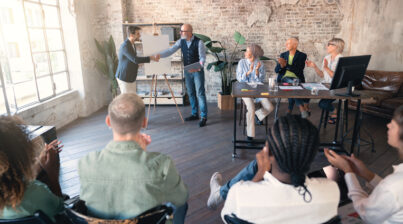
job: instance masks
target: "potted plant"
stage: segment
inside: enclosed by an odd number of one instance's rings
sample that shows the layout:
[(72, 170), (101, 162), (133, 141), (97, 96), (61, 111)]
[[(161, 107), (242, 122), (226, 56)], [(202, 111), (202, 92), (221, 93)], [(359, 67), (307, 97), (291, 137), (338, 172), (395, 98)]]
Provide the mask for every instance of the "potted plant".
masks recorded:
[(96, 59), (95, 64), (98, 71), (107, 77), (110, 81), (110, 90), (112, 94), (112, 97), (115, 98), (118, 94), (118, 84), (115, 76), (118, 64), (118, 58), (114, 41), (112, 35), (111, 35), (108, 41), (104, 41), (103, 40), (102, 45), (98, 40), (94, 39), (98, 50), (102, 55), (102, 60), (100, 60)]
[(237, 31), (233, 34), (233, 38), (235, 42), (235, 46), (230, 55), (227, 54), (227, 49), (223, 47), (222, 43), (220, 41), (214, 40), (207, 36), (200, 34), (193, 34), (197, 37), (203, 41), (207, 49), (207, 53), (208, 53), (214, 56), (216, 60), (212, 62), (207, 65), (207, 70), (211, 70), (213, 68), (215, 72), (220, 72), (221, 78), (221, 92), (218, 93), (218, 107), (222, 110), (228, 110), (233, 109), (233, 98), (231, 97), (232, 85), (233, 80), (232, 77), (233, 72), (233, 68), (238, 62), (235, 58), (240, 51), (237, 46), (245, 44), (245, 38)]

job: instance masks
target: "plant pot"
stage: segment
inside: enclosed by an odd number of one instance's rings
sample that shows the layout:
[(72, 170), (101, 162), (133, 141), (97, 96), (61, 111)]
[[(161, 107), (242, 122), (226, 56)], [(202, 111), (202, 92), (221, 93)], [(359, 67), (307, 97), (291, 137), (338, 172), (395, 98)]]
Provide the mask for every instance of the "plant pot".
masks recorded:
[(221, 110), (233, 110), (234, 108), (234, 98), (230, 95), (223, 95), (219, 92), (217, 96), (218, 98), (218, 108)]

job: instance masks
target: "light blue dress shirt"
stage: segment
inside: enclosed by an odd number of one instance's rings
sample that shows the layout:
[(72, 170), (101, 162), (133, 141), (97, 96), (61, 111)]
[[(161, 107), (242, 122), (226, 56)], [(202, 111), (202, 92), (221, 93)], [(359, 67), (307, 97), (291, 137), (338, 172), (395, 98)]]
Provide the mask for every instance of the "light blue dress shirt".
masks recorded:
[[(253, 70), (249, 75), (249, 76), (246, 75), (249, 70), (250, 70), (251, 62), (247, 59), (241, 59), (238, 64), (236, 72), (237, 76), (237, 80), (240, 82), (263, 82), (265, 78), (265, 68), (263, 62), (262, 62), (258, 59), (257, 59), (252, 63), (254, 63)], [(261, 65), (259, 69), (259, 73), (257, 77), (256, 73), (256, 70), (255, 70), (258, 63), (259, 62), (261, 62)]]
[[(181, 48), (181, 40), (183, 39), (180, 39), (176, 41), (176, 42), (172, 47), (159, 53), (161, 56), (161, 58), (165, 58), (170, 56), (176, 52), (177, 50)], [(199, 40), (198, 49), (200, 61), (201, 62), (203, 66), (206, 60), (206, 49), (204, 44), (202, 40)], [(194, 34), (191, 39), (188, 42), (186, 39), (186, 41), (188, 48), (189, 48), (191, 44), (194, 39)]]

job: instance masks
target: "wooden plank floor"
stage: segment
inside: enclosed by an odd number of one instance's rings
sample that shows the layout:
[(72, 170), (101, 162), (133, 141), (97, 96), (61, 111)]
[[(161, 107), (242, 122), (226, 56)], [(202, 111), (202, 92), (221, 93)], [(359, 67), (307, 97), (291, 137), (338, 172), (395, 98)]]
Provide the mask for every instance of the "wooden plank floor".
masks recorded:
[[(206, 203), (209, 193), (209, 181), (212, 174), (217, 171), (221, 172), (226, 180), (233, 176), (255, 157), (256, 150), (237, 150), (241, 158), (231, 159), (232, 147), (233, 111), (223, 112), (217, 109), (216, 104), (209, 104), (209, 115), (208, 126), (199, 129), (197, 121), (182, 124), (174, 106), (158, 106), (151, 116), (148, 130), (143, 131), (152, 136), (152, 143), (148, 146), (148, 151), (156, 151), (172, 156), (178, 170), (189, 189), (190, 195), (186, 223), (221, 223), (220, 208), (215, 211), (207, 210)], [(61, 174), (60, 178), (63, 192), (73, 196), (79, 194), (79, 183), (77, 171), (77, 161), (89, 152), (102, 149), (112, 138), (111, 130), (105, 125), (104, 120), (107, 113), (106, 107), (86, 118), (80, 118), (58, 131), (58, 137), (65, 145), (61, 157)], [(369, 166), (374, 171), (384, 176), (392, 171), (391, 165), (399, 163), (397, 153), (387, 145), (386, 130), (387, 120), (380, 118), (364, 115), (364, 126), (375, 139), (375, 153), (371, 153), (369, 147), (362, 147), (360, 156)], [(321, 140), (328, 142), (333, 138), (334, 125), (328, 125), (327, 129), (321, 131)], [(327, 164), (323, 154), (319, 153), (311, 169), (315, 170)], [(313, 111), (310, 119), (315, 124), (319, 123), (320, 111), (316, 104), (311, 104)], [(265, 133), (263, 125), (257, 128), (258, 137), (263, 137)], [(181, 107), (182, 114), (187, 117), (190, 113), (190, 107)], [(282, 104), (279, 114), (284, 114), (287, 105)], [(355, 113), (351, 112), (349, 118), (351, 127)], [(243, 138), (241, 126), (238, 130), (238, 136)], [(272, 113), (269, 117), (269, 125), (272, 125)], [(366, 137), (363, 131), (361, 136)]]

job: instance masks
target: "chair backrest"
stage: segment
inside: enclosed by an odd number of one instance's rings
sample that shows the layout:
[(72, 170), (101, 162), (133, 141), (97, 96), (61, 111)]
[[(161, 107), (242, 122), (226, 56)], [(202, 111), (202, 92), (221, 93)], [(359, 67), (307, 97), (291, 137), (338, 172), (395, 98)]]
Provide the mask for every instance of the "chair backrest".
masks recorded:
[(26, 217), (14, 219), (2, 219), (1, 218), (0, 223), (4, 223), (23, 224), (54, 224), (47, 215), (42, 212), (43, 211), (38, 210), (38, 211), (34, 213), (34, 215)]
[(66, 214), (70, 221), (71, 222), (77, 224), (164, 224), (167, 219), (171, 219), (175, 208), (172, 204), (168, 203), (167, 204), (163, 204), (150, 209), (146, 211), (135, 217), (128, 219), (120, 220), (102, 219), (88, 216), (87, 214), (83, 214), (78, 212), (73, 209), (67, 208), (66, 210)]
[(166, 220), (173, 219), (173, 214), (176, 208), (172, 203), (167, 203), (160, 205), (150, 209), (144, 212), (136, 217), (138, 220), (138, 224), (146, 224), (150, 223), (161, 224), (159, 223), (164, 224)]
[(231, 216), (229, 215), (224, 215), (224, 221), (225, 219), (226, 223), (231, 224), (253, 224), (245, 220), (243, 220), (239, 218), (234, 214), (231, 214)]

